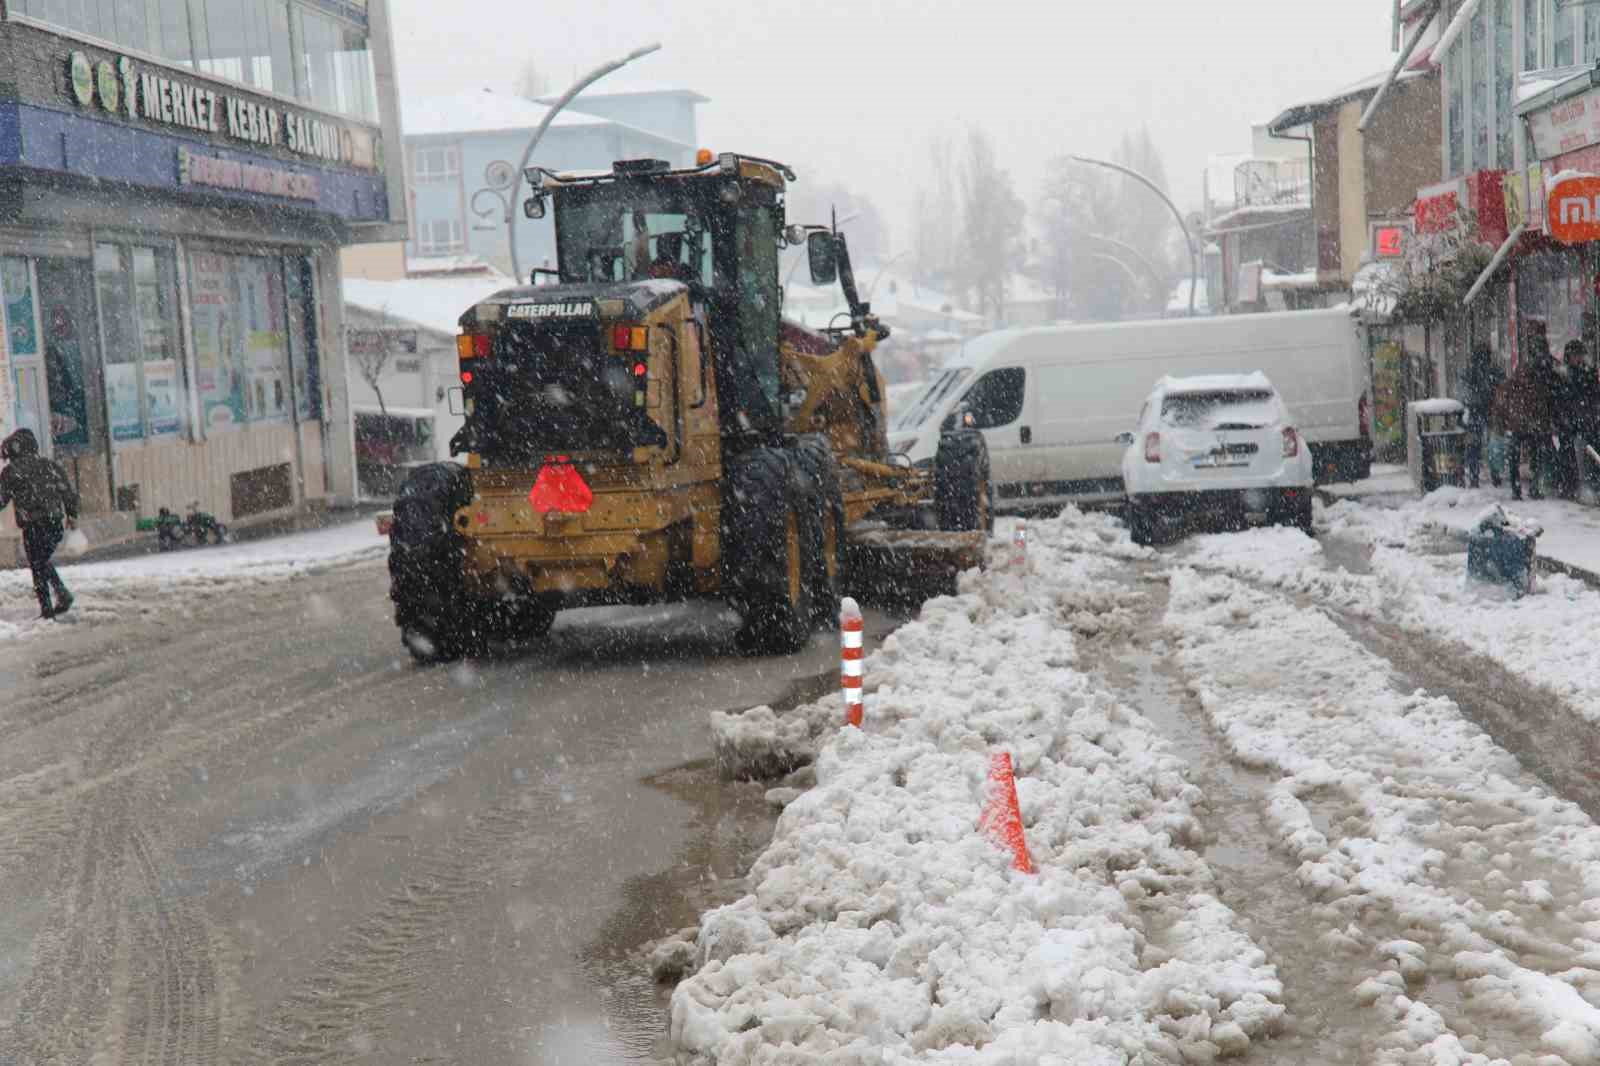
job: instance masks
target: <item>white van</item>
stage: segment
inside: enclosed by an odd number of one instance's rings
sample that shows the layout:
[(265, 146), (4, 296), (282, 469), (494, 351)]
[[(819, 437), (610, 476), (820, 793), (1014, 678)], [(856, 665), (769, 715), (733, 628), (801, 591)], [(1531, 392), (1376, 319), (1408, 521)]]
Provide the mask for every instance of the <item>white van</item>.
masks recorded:
[(921, 396), (890, 419), (889, 447), (915, 463), (934, 458), (941, 425), (953, 423), (957, 407), (963, 404), (987, 439), (998, 510), (1064, 503), (1121, 500), (1124, 494), (1120, 465), (1124, 449), (1115, 439), (1135, 426), (1142, 403), (1163, 376), (1265, 372), (1281, 394), (1294, 424), (1309, 443), (1318, 482), (1359, 480), (1371, 474), (1370, 376), (1364, 328), (1350, 308), (1003, 330), (974, 338), (940, 369)]

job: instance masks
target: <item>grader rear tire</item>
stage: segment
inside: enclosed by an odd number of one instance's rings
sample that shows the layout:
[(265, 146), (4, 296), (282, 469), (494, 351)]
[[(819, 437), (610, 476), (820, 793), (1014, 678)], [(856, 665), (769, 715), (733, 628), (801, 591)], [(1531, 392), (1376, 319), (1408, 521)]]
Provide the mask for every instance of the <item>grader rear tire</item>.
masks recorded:
[(395, 502), (388, 563), (396, 619), (405, 647), (416, 661), (423, 664), (456, 660), (471, 648), (471, 638), (466, 622), (463, 589), (464, 540), (453, 526), (455, 512), (471, 500), (470, 474), (456, 463), (433, 463), (415, 469), (401, 487)]
[(797, 459), (781, 448), (757, 448), (735, 460), (726, 476), (723, 503), (723, 578), (729, 601), (744, 619), (736, 641), (745, 654), (788, 654), (800, 650), (809, 639), (813, 609), (814, 582), (807, 575), (807, 561), (821, 553), (822, 527), (806, 497)]
[(841, 593), (846, 581), (844, 568), (845, 534), (843, 498), (835, 460), (826, 435), (812, 434), (799, 438), (795, 453), (801, 477), (800, 489), (813, 519), (818, 525), (818, 550), (809, 556), (807, 562), (807, 579), (812, 585), (812, 623), (815, 628), (837, 630)]

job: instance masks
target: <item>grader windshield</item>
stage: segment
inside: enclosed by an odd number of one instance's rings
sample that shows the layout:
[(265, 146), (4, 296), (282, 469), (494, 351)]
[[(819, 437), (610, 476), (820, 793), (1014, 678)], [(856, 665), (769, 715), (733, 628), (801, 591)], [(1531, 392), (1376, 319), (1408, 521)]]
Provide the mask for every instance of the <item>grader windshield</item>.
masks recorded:
[(778, 349), (780, 309), (778, 257), (784, 222), (781, 178), (766, 165), (753, 168), (765, 178), (752, 178), (743, 168), (732, 173), (718, 169), (671, 171), (663, 169), (622, 170), (610, 177), (564, 181), (555, 190), (555, 221), (561, 283), (588, 286), (667, 280), (687, 284), (715, 356), (720, 425), (725, 437), (778, 438), (782, 427)]

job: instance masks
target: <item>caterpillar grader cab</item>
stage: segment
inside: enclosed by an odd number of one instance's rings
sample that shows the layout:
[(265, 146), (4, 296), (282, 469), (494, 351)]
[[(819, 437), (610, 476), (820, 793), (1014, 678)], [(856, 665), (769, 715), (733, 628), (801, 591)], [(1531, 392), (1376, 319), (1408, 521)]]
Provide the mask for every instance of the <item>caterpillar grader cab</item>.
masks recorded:
[[(786, 166), (748, 156), (702, 156), (701, 166), (677, 170), (655, 160), (617, 162), (608, 174), (571, 176), (530, 169), (529, 217), (553, 211), (558, 265), (548, 282), (504, 290), (461, 315), (458, 354), (465, 424), (449, 447), (466, 461), (430, 464), (412, 472), (380, 526), (389, 530), (391, 590), (404, 643), (421, 662), (472, 654), (493, 642), (538, 639), (563, 607), (722, 598), (743, 618), (738, 641), (744, 650), (786, 653), (803, 645), (814, 628), (835, 622), (841, 588), (929, 581), (949, 586), (958, 570), (979, 564), (991, 517), (987, 455), (981, 434), (958, 425), (944, 435), (935, 462), (918, 468), (887, 451), (884, 388), (871, 354), (888, 332), (857, 295), (845, 239), (833, 228), (792, 225), (785, 215)], [(821, 332), (782, 319), (779, 253), (802, 242), (816, 284), (840, 284), (849, 310)]]

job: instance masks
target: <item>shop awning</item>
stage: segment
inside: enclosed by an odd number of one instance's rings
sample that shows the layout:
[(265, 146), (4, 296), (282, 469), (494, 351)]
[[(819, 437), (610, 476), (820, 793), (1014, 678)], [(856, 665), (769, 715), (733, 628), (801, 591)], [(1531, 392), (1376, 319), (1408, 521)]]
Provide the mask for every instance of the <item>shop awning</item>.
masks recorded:
[(1517, 226), (1502, 243), (1463, 299), (1462, 303), (1463, 307), (1469, 306), (1491, 278), (1505, 262), (1510, 253), (1527, 229), (1527, 222)]

